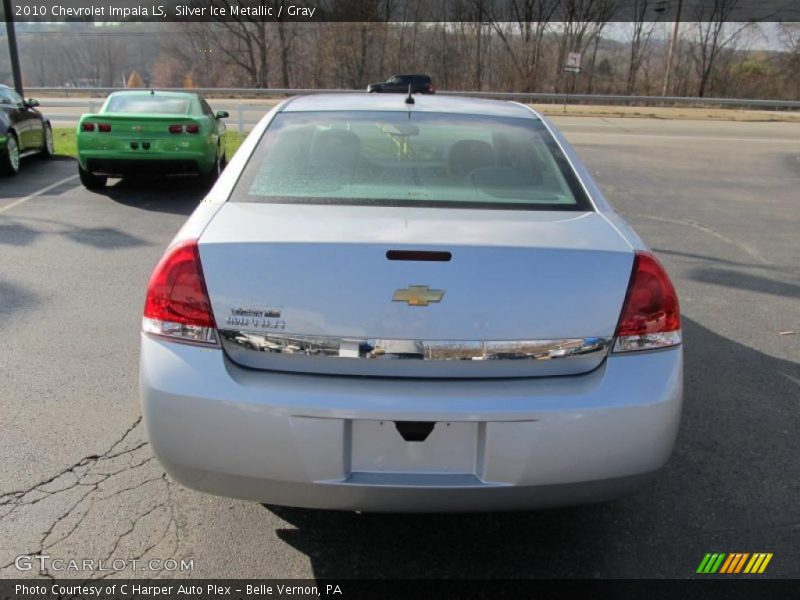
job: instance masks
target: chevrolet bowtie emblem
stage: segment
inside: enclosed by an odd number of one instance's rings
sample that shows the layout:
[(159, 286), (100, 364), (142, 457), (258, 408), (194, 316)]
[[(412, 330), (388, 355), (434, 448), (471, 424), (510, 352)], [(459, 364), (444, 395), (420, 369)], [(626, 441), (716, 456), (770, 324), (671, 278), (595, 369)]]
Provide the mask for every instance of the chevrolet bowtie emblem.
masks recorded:
[(399, 302), (405, 302), (411, 306), (426, 306), (430, 303), (440, 302), (444, 294), (444, 290), (432, 290), (426, 285), (412, 285), (405, 289), (398, 289), (394, 294), (392, 300)]

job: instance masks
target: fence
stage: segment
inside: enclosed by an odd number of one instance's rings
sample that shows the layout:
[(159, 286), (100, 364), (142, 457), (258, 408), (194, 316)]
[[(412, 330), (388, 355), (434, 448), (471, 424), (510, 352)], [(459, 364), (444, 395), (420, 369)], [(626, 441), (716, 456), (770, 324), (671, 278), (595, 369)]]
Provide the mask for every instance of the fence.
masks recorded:
[[(717, 107), (780, 110), (800, 110), (800, 101), (729, 98), (667, 97), (657, 96), (627, 96), (619, 95), (497, 92), (444, 91), (439, 94), (512, 100), (529, 103), (559, 103), (598, 104), (616, 106), (626, 106), (630, 105), (649, 106)], [(208, 98), (219, 98), (214, 103), (216, 109), (228, 111), (235, 120), (240, 134), (257, 123), (266, 111), (263, 104), (248, 103), (246, 99), (258, 98), (267, 99), (294, 95), (339, 92), (363, 92), (363, 90), (317, 89), (196, 88), (191, 90)], [(77, 122), (81, 112), (96, 112), (103, 103), (105, 96), (120, 88), (63, 88), (42, 87), (26, 89), (27, 95), (52, 94), (63, 96), (59, 98), (40, 97), (41, 105), (51, 120), (57, 122)], [(67, 113), (60, 113), (49, 110), (61, 108), (80, 109)], [(164, 91), (188, 91), (182, 88), (168, 89)]]

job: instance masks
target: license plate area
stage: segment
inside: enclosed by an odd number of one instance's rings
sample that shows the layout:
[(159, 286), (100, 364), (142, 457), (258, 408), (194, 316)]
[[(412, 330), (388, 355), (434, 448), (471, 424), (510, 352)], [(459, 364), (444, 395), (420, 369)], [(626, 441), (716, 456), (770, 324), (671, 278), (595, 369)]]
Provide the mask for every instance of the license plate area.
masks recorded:
[(465, 422), (437, 422), (424, 441), (406, 441), (393, 421), (353, 420), (352, 424), (350, 450), (350, 472), (381, 473), (419, 473), (472, 474), (476, 472), (478, 445), (478, 424)]

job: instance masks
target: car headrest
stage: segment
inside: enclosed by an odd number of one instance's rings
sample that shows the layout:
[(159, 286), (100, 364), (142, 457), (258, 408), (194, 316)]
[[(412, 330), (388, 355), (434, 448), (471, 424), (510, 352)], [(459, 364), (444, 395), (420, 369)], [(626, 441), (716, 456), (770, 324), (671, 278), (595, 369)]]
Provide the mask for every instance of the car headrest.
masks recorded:
[(350, 131), (339, 129), (329, 129), (317, 133), (314, 137), (311, 148), (310, 155), (311, 163), (320, 166), (328, 166), (345, 168), (350, 170), (354, 169), (361, 153), (361, 142), (358, 136)]
[(487, 142), (478, 140), (458, 140), (450, 149), (448, 156), (448, 169), (451, 176), (460, 179), (475, 169), (480, 168), (494, 166), (496, 163), (496, 157), (492, 145)]

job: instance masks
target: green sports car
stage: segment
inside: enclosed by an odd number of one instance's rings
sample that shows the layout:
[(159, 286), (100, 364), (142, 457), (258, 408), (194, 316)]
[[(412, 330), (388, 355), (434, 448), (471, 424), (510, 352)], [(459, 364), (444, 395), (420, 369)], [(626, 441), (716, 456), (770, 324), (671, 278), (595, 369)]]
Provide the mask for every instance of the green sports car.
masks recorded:
[(213, 112), (206, 101), (197, 94), (188, 92), (163, 92), (148, 90), (115, 92), (108, 96), (99, 113), (83, 115), (78, 124), (76, 137), (80, 179), (84, 186), (90, 189), (104, 188), (109, 177), (127, 177), (133, 175), (151, 175), (196, 174), (212, 184), (226, 164), (224, 118), (229, 117), (226, 111)]

